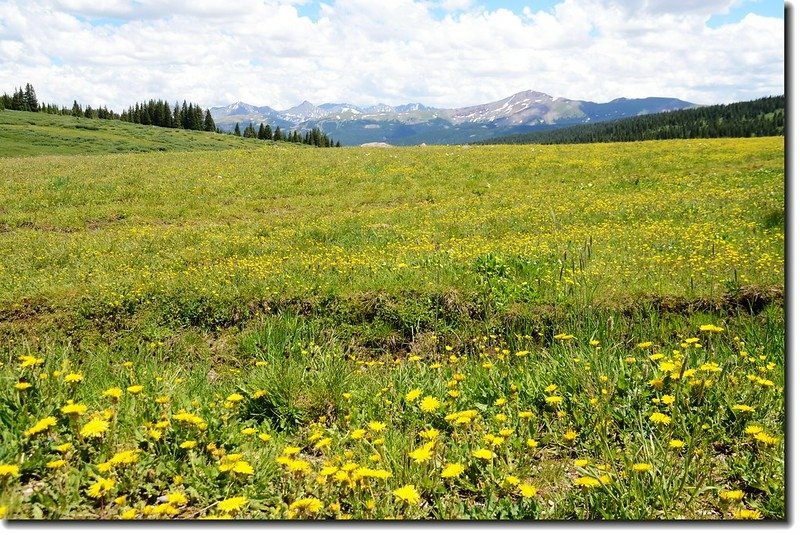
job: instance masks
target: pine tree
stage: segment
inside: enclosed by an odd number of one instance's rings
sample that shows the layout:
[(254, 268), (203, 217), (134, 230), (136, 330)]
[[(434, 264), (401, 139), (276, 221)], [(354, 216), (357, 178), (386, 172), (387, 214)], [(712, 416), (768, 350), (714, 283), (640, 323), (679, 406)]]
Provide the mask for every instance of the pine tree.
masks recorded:
[(241, 132), (240, 127), (238, 121), (235, 125), (234, 132), (233, 130), (233, 135), (241, 137)]
[(37, 112), (39, 111), (39, 105), (34, 88), (30, 83), (27, 83), (25, 87), (24, 96), (24, 102), (26, 107), (28, 111)]
[(209, 132), (213, 132), (216, 130), (216, 126), (212, 116), (211, 117), (210, 111), (206, 108), (204, 121), (203, 126), (203, 130)]

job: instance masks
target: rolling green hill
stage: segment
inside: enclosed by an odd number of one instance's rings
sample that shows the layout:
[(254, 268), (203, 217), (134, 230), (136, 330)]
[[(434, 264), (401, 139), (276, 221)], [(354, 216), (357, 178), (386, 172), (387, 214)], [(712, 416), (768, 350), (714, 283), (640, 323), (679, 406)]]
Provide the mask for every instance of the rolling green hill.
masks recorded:
[(123, 153), (165, 151), (216, 150), (253, 147), (263, 141), (207, 132), (153, 127), (112, 120), (103, 120), (17, 111), (3, 110), (0, 114), (0, 157), (51, 155)]

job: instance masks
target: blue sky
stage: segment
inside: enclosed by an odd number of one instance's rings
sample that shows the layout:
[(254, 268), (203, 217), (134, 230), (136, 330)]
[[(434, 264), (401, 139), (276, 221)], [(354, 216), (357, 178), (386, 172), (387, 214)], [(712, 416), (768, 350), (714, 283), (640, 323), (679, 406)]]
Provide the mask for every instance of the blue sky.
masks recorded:
[[(777, 0), (741, 0), (738, 5), (730, 8), (728, 12), (711, 16), (707, 23), (709, 27), (716, 28), (724, 24), (739, 22), (750, 12), (761, 16), (782, 18), (784, 14), (784, 2)], [(555, 5), (563, 2), (563, 0), (482, 0), (473, 3), (490, 11), (501, 9), (507, 9), (521, 16), (525, 7), (533, 11), (552, 11)], [(320, 0), (311, 0), (304, 4), (297, 5), (296, 8), (301, 16), (306, 16), (313, 20), (318, 19)], [(445, 16), (448, 12), (443, 9), (433, 9), (434, 13), (441, 17)]]
[(520, 91), (535, 90), (557, 97), (604, 102), (621, 97), (669, 96), (701, 104), (734, 102), (784, 92), (784, 36), (783, 3), (773, 0), (302, 0), (63, 0), (0, 0), (0, 91), (9, 91), (31, 81), (42, 101), (69, 105), (73, 101), (119, 109), (143, 99), (191, 100), (211, 107), (239, 101), (285, 109), (307, 100), (314, 103), (345, 102), (362, 105), (419, 102), (429, 106), (460, 107), (499, 100)]

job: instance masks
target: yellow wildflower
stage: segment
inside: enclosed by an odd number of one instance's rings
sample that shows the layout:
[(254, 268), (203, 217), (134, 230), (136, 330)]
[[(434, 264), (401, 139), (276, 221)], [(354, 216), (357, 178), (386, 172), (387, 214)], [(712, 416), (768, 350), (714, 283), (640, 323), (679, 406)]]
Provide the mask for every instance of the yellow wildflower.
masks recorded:
[(80, 431), (80, 435), (84, 437), (101, 437), (109, 428), (109, 422), (99, 418), (93, 418), (83, 426)]
[(421, 497), (413, 484), (409, 484), (397, 489), (393, 491), (393, 495), (398, 499), (405, 502), (410, 505), (414, 505), (420, 502)]
[(12, 464), (0, 464), (0, 477), (10, 476), (11, 477), (19, 477), (20, 473), (18, 465)]
[(232, 497), (221, 501), (217, 504), (217, 508), (224, 513), (228, 513), (233, 511), (237, 511), (241, 509), (249, 503), (248, 498), (244, 497)]
[(484, 460), (488, 460), (492, 459), (495, 455), (493, 451), (483, 448), (473, 451), (472, 455), (476, 458)]
[(576, 485), (585, 488), (590, 488), (598, 487), (602, 484), (598, 479), (588, 476), (584, 476), (577, 478), (574, 482)]
[(662, 425), (668, 425), (671, 421), (671, 417), (660, 412), (654, 412), (649, 419), (654, 423)]
[(723, 490), (719, 492), (720, 499), (727, 501), (741, 501), (744, 497), (745, 493), (741, 490)]
[(118, 387), (113, 387), (103, 391), (102, 394), (103, 396), (112, 398), (113, 399), (119, 399), (122, 395), (122, 389)]
[(111, 478), (100, 478), (88, 488), (86, 492), (88, 496), (95, 498), (99, 498), (103, 496), (114, 486), (115, 480)]
[(763, 518), (760, 512), (756, 510), (753, 510), (741, 508), (734, 511), (733, 516), (734, 519), (749, 520), (757, 520)]
[(419, 404), (420, 409), (424, 412), (428, 413), (433, 412), (442, 404), (439, 400), (432, 396), (426, 396)]
[(684, 447), (685, 446), (685, 442), (679, 439), (673, 439), (669, 441), (669, 447), (672, 449), (680, 449)]
[(406, 402), (410, 403), (417, 399), (422, 393), (422, 389), (413, 389), (406, 394), (405, 398)]
[(55, 425), (57, 421), (55, 417), (50, 416), (44, 418), (40, 420), (30, 428), (25, 431), (24, 434), (27, 437), (34, 435), (46, 430), (51, 427)]
[(459, 463), (448, 463), (441, 472), (441, 478), (455, 478), (459, 476), (465, 469), (463, 465)]
[(376, 432), (380, 432), (384, 430), (386, 428), (387, 424), (382, 422), (372, 421), (368, 423), (368, 426), (372, 431)]
[(86, 412), (88, 407), (84, 404), (75, 404), (72, 400), (68, 400), (66, 405), (60, 408), (61, 413), (67, 415), (80, 415)]

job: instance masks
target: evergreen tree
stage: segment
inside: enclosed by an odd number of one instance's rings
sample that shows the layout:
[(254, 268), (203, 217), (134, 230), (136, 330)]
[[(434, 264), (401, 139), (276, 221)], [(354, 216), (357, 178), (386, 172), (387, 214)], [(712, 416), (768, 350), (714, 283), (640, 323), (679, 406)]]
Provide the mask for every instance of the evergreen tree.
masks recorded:
[(257, 134), (252, 122), (245, 128), (243, 135), (243, 137), (248, 138), (256, 138)]
[(282, 141), (284, 140), (283, 133), (278, 125), (277, 127), (276, 125), (273, 136), (273, 140), (278, 141)]
[(241, 136), (241, 131), (239, 125), (238, 121), (235, 125), (234, 132), (233, 130), (233, 135), (242, 137)]
[(80, 117), (82, 114), (82, 109), (80, 105), (74, 99), (71, 113), (73, 116)]
[(205, 114), (203, 125), (203, 130), (209, 132), (213, 132), (217, 129), (214, 121), (208, 109), (206, 109)]
[(25, 87), (24, 96), (24, 102), (25, 106), (28, 111), (37, 112), (39, 111), (39, 105), (34, 88), (30, 83), (27, 83)]
[(18, 111), (25, 111), (24, 104), (24, 97), (23, 93), (21, 89), (17, 90), (16, 87), (12, 96), (10, 109)]

